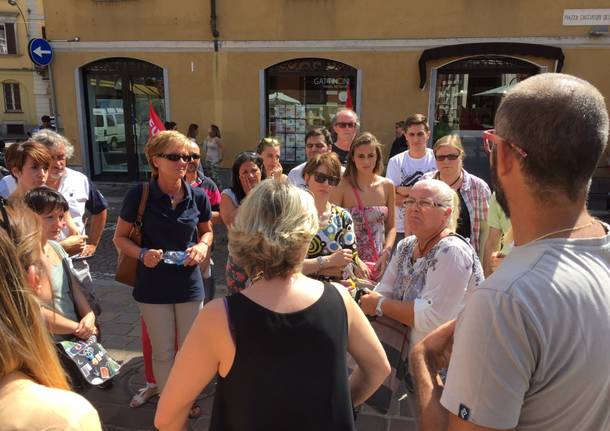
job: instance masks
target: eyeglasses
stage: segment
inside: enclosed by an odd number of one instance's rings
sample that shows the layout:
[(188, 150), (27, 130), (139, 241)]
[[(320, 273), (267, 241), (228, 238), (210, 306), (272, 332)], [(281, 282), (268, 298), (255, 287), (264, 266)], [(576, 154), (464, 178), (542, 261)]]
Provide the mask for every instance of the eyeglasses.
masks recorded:
[(200, 154), (195, 153), (191, 153), (190, 156), (193, 161), (195, 160), (199, 160), (200, 158)]
[(352, 122), (337, 122), (335, 125), (340, 128), (354, 128), (356, 127), (356, 123)]
[(340, 178), (319, 173), (318, 174), (317, 172), (313, 174), (315, 182), (322, 184), (326, 182), (328, 182), (329, 186), (336, 186), (340, 183)]
[(164, 158), (173, 162), (177, 162), (181, 160), (185, 162), (191, 162), (192, 158), (192, 154), (183, 154), (172, 153), (168, 154), (158, 154), (158, 156)]
[(435, 155), (435, 159), (438, 161), (442, 161), (441, 162), (447, 159), (451, 161), (453, 161), (457, 160), (460, 156), (460, 154), (450, 154), (446, 155)]
[(494, 129), (483, 131), (483, 138), (484, 146), (489, 149), (490, 153), (492, 151), (494, 146), (502, 142), (505, 142), (523, 158), (525, 159), (528, 155), (526, 151), (522, 148), (516, 145), (510, 141), (501, 137), (495, 133)]
[(406, 209), (414, 208), (416, 205), (419, 209), (426, 210), (435, 207), (441, 207), (441, 205), (433, 201), (434, 200), (424, 198), (420, 199), (408, 198), (403, 201), (402, 207)]

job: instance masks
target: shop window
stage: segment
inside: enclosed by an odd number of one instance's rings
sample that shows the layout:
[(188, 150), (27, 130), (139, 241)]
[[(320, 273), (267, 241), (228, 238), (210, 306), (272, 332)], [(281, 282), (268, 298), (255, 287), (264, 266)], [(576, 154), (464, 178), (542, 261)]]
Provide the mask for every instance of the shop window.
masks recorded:
[(3, 85), (4, 96), (5, 106), (5, 112), (22, 112), (21, 100), (19, 83), (5, 82)]
[(0, 22), (0, 55), (5, 54), (17, 54), (16, 46), (17, 46), (16, 42), (15, 23), (4, 23)]
[(540, 68), (532, 63), (510, 57), (486, 56), (470, 58), (451, 63), (437, 70), (436, 85), (433, 89), (434, 105), (430, 121), (432, 129), (433, 141), (448, 134), (460, 134), (467, 154), (465, 161), (466, 169), (479, 176), (489, 180), (489, 162), (482, 145), (482, 131), (494, 127), (495, 114), (502, 96), (514, 85), (530, 76), (540, 73)]
[(338, 109), (346, 106), (352, 108), (356, 107), (357, 70), (347, 64), (325, 59), (308, 58), (288, 61), (272, 66), (265, 71), (266, 135), (276, 137), (281, 143), (281, 159), (289, 164), (305, 162), (304, 140), (305, 134), (313, 128), (323, 126), (330, 128), (332, 118)]

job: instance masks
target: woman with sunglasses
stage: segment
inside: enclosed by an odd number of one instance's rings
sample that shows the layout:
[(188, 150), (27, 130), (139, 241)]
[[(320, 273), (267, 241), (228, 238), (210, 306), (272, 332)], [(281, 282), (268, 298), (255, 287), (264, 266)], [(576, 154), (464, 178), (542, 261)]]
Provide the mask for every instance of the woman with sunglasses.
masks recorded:
[[(220, 207), (220, 216), (224, 224), (228, 227), (232, 225), (238, 212), (240, 206), (245, 197), (254, 187), (260, 183), (262, 175), (263, 163), (261, 157), (257, 154), (253, 152), (244, 152), (237, 155), (232, 167), (232, 180), (233, 186), (222, 191)], [(233, 257), (229, 253), (226, 269), (226, 280), (229, 293), (234, 293), (242, 290), (247, 287), (249, 280), (243, 268), (234, 263)]]
[(478, 258), (473, 249), (462, 237), (454, 234), (460, 210), (459, 199), (455, 191), (442, 181), (431, 179), (424, 179), (414, 185), (404, 202), (405, 218), (413, 234), (400, 241), (392, 258), (381, 280), (373, 291), (369, 291), (361, 296), (360, 304), (365, 314), (372, 316), (385, 316), (395, 320), (411, 328), (409, 342), (409, 349), (438, 326), (456, 317), (463, 306), (466, 293), (480, 284), (485, 278)]
[(353, 264), (359, 276), (367, 275), (367, 269), (365, 265), (358, 257), (353, 221), (349, 212), (343, 208), (328, 202), (333, 189), (340, 183), (341, 166), (338, 156), (334, 153), (324, 153), (314, 157), (307, 162), (303, 170), (303, 177), (308, 190), (313, 196), (318, 214), (319, 230), (311, 241), (303, 267), (303, 273), (317, 279), (328, 281), (338, 281), (345, 278), (343, 273), (349, 265)]
[(288, 178), (283, 172), (283, 168), (280, 162), (280, 153), (281, 149), (280, 142), (274, 138), (266, 137), (261, 140), (258, 145), (256, 151), (261, 157), (263, 162), (262, 179), (273, 178)]
[(433, 146), (433, 150), (436, 161), (437, 170), (424, 174), (423, 178), (431, 178), (438, 179), (444, 182), (457, 192), (460, 200), (460, 215), (456, 232), (468, 240), (481, 258), (483, 251), (483, 246), (482, 242), (486, 236), (489, 204), (491, 197), (491, 190), (484, 180), (469, 173), (464, 169), (463, 164), (465, 153), (460, 137), (456, 135), (447, 135), (437, 140)]
[(7, 208), (0, 200), (0, 317), (0, 423), (3, 430), (26, 431), (48, 429), (99, 431), (101, 426), (97, 412), (85, 398), (70, 391), (69, 385), (41, 315), (38, 301), (30, 291), (39, 291), (41, 282), (46, 279), (42, 259), (44, 255), (40, 243), (40, 225), (35, 215), (29, 209), (12, 204)]
[(375, 281), (379, 280), (385, 269), (396, 237), (395, 216), (395, 192), (393, 183), (388, 179), (380, 176), (383, 170), (381, 144), (371, 133), (365, 132), (358, 136), (352, 144), (348, 155), (347, 166), (340, 183), (331, 194), (332, 202), (347, 209), (353, 218), (357, 241), (358, 255), (367, 265), (370, 272), (369, 278)]
[[(174, 360), (175, 346), (181, 346), (203, 302), (203, 282), (199, 264), (208, 258), (213, 238), (210, 203), (204, 191), (187, 184), (184, 180), (188, 164), (191, 160), (191, 141), (178, 131), (163, 131), (150, 138), (145, 147), (146, 156), (152, 171), (152, 178), (148, 186), (148, 194), (141, 229), (143, 235), (140, 247), (128, 237), (137, 218), (138, 209), (144, 190), (144, 184), (135, 185), (126, 193), (114, 236), (114, 245), (124, 254), (139, 260), (136, 281), (133, 294), (142, 315), (152, 343), (153, 369), (159, 389), (162, 391)], [(193, 416), (200, 414), (200, 410), (194, 405)]]

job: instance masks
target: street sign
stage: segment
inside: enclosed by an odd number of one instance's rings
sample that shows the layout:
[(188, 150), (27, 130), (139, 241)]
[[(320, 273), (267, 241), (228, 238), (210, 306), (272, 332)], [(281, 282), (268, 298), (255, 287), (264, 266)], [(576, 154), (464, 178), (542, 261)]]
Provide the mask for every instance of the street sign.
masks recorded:
[(45, 66), (51, 63), (53, 56), (53, 52), (51, 46), (47, 40), (39, 38), (35, 38), (30, 40), (28, 46), (28, 51), (30, 59), (36, 64), (41, 66)]

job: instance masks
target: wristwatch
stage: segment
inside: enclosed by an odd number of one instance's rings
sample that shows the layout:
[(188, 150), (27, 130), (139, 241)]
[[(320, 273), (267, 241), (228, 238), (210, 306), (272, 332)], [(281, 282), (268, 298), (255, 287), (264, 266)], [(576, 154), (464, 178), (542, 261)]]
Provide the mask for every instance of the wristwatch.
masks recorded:
[(376, 307), (375, 312), (376, 316), (380, 316), (379, 317), (383, 316), (382, 305), (383, 303), (386, 299), (386, 297), (381, 296), (378, 301)]
[(319, 270), (323, 269), (324, 265), (324, 260), (322, 256), (318, 256), (316, 259), (317, 263), (319, 267)]

